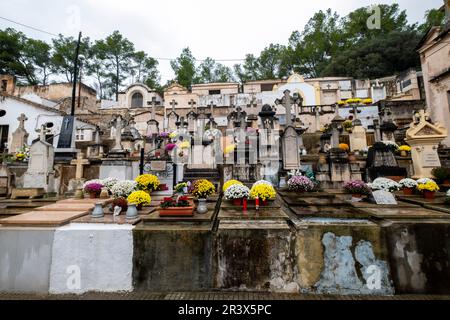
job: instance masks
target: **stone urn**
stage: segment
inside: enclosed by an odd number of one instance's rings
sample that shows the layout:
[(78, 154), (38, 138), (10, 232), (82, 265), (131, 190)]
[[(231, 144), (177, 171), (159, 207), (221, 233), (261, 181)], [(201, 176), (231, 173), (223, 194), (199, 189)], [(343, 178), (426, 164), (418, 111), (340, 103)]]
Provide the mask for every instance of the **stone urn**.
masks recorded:
[(208, 209), (206, 203), (206, 199), (198, 199), (197, 212), (197, 213), (202, 214), (204, 214), (208, 212)]

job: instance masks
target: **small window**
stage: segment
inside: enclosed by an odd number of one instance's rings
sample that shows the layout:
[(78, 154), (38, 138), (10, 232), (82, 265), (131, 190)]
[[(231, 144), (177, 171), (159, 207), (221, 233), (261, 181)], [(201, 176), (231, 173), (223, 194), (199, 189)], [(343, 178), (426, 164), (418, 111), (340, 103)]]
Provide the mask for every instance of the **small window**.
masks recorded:
[(261, 92), (268, 91), (273, 91), (273, 84), (261, 84)]
[(209, 90), (209, 95), (216, 95), (221, 94), (221, 90)]
[(84, 139), (84, 129), (78, 129), (76, 135), (76, 140), (81, 141), (85, 140)]
[(132, 95), (131, 104), (131, 108), (139, 108), (143, 107), (143, 97), (141, 93), (137, 92)]

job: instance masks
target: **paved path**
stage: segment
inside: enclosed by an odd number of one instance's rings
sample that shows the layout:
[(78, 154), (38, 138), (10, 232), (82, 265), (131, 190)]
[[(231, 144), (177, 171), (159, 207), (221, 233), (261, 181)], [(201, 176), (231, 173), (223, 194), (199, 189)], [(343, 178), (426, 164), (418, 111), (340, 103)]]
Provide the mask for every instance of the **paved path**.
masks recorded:
[(18, 294), (0, 293), (0, 300), (374, 300), (450, 300), (450, 295), (401, 295), (389, 296), (339, 295), (321, 295), (270, 293), (250, 292), (178, 292), (168, 293), (146, 292), (134, 292), (130, 293), (88, 293), (80, 295), (57, 295), (35, 294)]

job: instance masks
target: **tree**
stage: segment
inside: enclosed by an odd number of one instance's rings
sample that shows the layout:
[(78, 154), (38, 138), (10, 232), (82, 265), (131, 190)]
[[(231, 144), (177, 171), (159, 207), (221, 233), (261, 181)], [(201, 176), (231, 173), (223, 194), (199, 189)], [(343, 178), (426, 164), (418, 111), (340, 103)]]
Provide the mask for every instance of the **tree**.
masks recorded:
[(207, 57), (199, 66), (197, 70), (197, 75), (195, 79), (195, 83), (203, 83), (224, 82), (229, 82), (234, 80), (233, 71), (228, 67), (222, 64), (216, 62), (211, 58)]
[(215, 76), (214, 82), (230, 82), (235, 81), (232, 69), (229, 67), (219, 63), (220, 64), (217, 64), (215, 69), (214, 72), (214, 78)]
[(51, 46), (45, 42), (38, 40), (27, 38), (24, 44), (23, 53), (24, 58), (27, 60), (27, 65), (32, 65), (34, 76), (34, 78), (31, 84), (38, 84), (47, 85), (50, 76), (53, 72), (52, 71)]
[(436, 26), (442, 26), (444, 25), (445, 17), (445, 12), (441, 10), (437, 9), (432, 9), (427, 11), (424, 17), (425, 21), (425, 22), (418, 27), (419, 32), (423, 34), (425, 34), (431, 27)]
[(258, 79), (270, 79), (281, 78), (287, 76), (289, 72), (285, 62), (285, 55), (286, 47), (278, 44), (271, 44), (267, 47), (261, 52), (259, 57), (257, 66), (258, 74)]
[(108, 66), (106, 61), (100, 58), (99, 49), (96, 43), (88, 49), (88, 58), (84, 64), (87, 75), (94, 77), (96, 81), (96, 85), (95, 86), (100, 99), (104, 99), (112, 97), (108, 93), (107, 95), (105, 90), (106, 84), (108, 80), (108, 73), (109, 75)]
[(188, 47), (183, 49), (181, 55), (174, 60), (170, 60), (170, 64), (174, 72), (176, 77), (176, 81), (181, 85), (188, 88), (196, 81), (196, 72), (195, 59), (192, 54)]
[(134, 56), (135, 58), (134, 45), (130, 41), (122, 36), (119, 31), (115, 31), (110, 35), (105, 38), (107, 39), (96, 41), (95, 45), (97, 46), (99, 58), (106, 61), (108, 68), (113, 69), (108, 75), (110, 80), (109, 84), (114, 86), (111, 91), (115, 94), (116, 102), (118, 98), (119, 89), (125, 79), (129, 76), (132, 69), (132, 63)]
[(348, 76), (361, 79), (374, 78), (390, 75), (401, 72), (409, 68), (420, 67), (420, 62), (419, 57), (414, 49), (420, 39), (420, 35), (415, 31), (394, 31), (384, 36), (369, 39), (361, 43), (356, 47), (345, 51), (333, 58), (327, 67), (322, 71), (321, 76)]
[(157, 70), (158, 61), (150, 57), (143, 51), (135, 52), (133, 59), (134, 63), (134, 67), (130, 70), (133, 77), (133, 82), (137, 82), (146, 83), (149, 87), (154, 88), (158, 87), (160, 78), (158, 68)]
[[(58, 38), (52, 40), (53, 44), (53, 54), (51, 58), (52, 66), (52, 72), (59, 74), (64, 74), (68, 82), (73, 82), (74, 74), (73, 75), (74, 67), (74, 62), (77, 44), (77, 40), (72, 37), (65, 37), (60, 34)], [(90, 41), (88, 37), (86, 37), (81, 39), (79, 54), (87, 57), (90, 46)]]
[(257, 57), (256, 57), (252, 54), (247, 54), (244, 61), (243, 65), (238, 64), (234, 65), (234, 71), (241, 83), (243, 83), (247, 81), (258, 80), (259, 78), (258, 70), (259, 68), (259, 62)]

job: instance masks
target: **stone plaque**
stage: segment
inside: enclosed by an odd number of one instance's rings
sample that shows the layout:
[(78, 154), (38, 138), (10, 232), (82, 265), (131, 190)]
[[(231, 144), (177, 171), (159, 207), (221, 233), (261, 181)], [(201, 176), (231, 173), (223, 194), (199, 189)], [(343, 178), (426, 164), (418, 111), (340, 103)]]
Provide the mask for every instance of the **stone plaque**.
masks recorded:
[(165, 171), (166, 169), (166, 161), (151, 161), (150, 164), (150, 170), (153, 171)]
[(439, 157), (436, 151), (432, 150), (424, 150), (422, 156), (422, 163), (423, 167), (439, 167), (441, 166), (440, 162)]
[(397, 202), (393, 194), (389, 192), (381, 190), (377, 190), (372, 193), (374, 199), (377, 204), (382, 205), (397, 205)]

